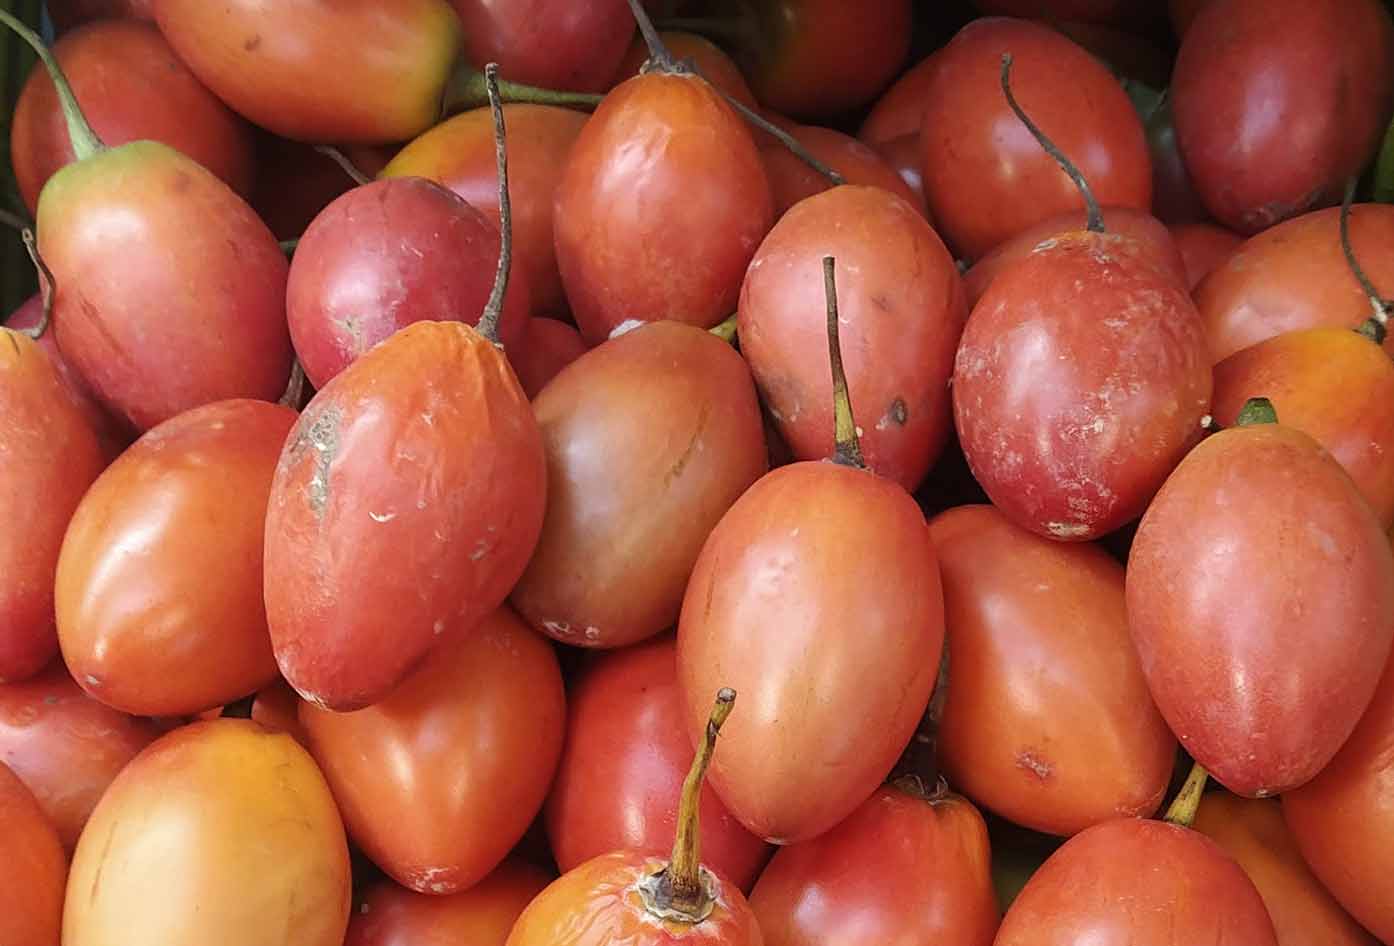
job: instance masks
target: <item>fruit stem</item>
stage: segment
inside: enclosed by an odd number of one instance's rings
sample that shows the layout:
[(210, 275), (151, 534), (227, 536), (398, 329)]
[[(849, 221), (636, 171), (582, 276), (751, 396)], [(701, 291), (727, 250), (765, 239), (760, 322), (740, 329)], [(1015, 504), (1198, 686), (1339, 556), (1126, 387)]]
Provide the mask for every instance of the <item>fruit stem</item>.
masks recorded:
[(728, 317), (723, 321), (709, 330), (713, 334), (720, 338), (727, 343), (734, 343), (737, 335), (738, 312)]
[[(532, 104), (588, 110), (595, 108), (602, 99), (602, 95), (548, 89), (507, 80), (499, 80), (498, 87), (501, 100), (510, 104)], [(488, 84), (484, 74), (462, 63), (452, 75), (447, 84), (443, 99), (442, 114), (448, 115), (489, 105)]]
[(1200, 763), (1195, 762), (1181, 789), (1169, 807), (1164, 817), (1165, 822), (1187, 828), (1191, 826), (1195, 818), (1209, 774)]
[(299, 411), (301, 407), (306, 380), (303, 367), (298, 357), (292, 357), (292, 367), (287, 387), (279, 401), (281, 405)]
[(279, 246), (281, 250), (287, 257), (292, 257), (298, 246), (300, 239), (299, 237), (291, 239), (280, 241)]
[(494, 126), (495, 154), (498, 181), (501, 243), (495, 281), (488, 301), (477, 327), (481, 334), (501, 348), (498, 329), (510, 276), (512, 245), (511, 202), (509, 191), (505, 123), (497, 77), (498, 63), (489, 63), (484, 70)]
[(736, 696), (735, 690), (723, 688), (717, 693), (715, 703), (690, 769), (683, 784), (677, 820), (677, 831), (669, 864), (659, 873), (649, 878), (650, 884), (641, 889), (648, 910), (661, 918), (697, 923), (709, 916), (713, 907), (713, 901), (701, 875), (699, 824), (700, 801), (705, 776), (713, 755), (719, 731), (731, 713)]
[(29, 222), (19, 215), (4, 209), (0, 207), (0, 224), (7, 226), (16, 231), (22, 232), (30, 226)]
[(1246, 400), (1237, 417), (1235, 426), (1242, 427), (1264, 424), (1274, 424), (1278, 423), (1277, 413), (1270, 399), (1263, 397), (1257, 397)]
[[(759, 114), (740, 101), (709, 82), (711, 86), (725, 101), (751, 124), (774, 137), (798, 158), (811, 167), (835, 187), (846, 183), (845, 178), (837, 171), (817, 158), (802, 145), (795, 137)], [(693, 72), (705, 79), (695, 63), (688, 63)]]
[(104, 150), (105, 146), (89, 124), (79, 105), (71, 86), (53, 54), (36, 33), (6, 10), (0, 9), (0, 20), (27, 43), (42, 61), (55, 87), (67, 127), (72, 148), (76, 161), (82, 161)]
[(660, 72), (666, 74), (685, 74), (691, 70), (683, 64), (678, 62), (667, 47), (640, 0), (628, 0), (629, 7), (649, 52), (649, 59), (641, 66), (641, 74), (652, 72)]
[(823, 261), (824, 282), (826, 305), (827, 333), (833, 385), (836, 448), (833, 462), (862, 469), (866, 468), (855, 423), (842, 357), (839, 334), (839, 318), (836, 289), (834, 256), (824, 256)]
[(34, 232), (26, 226), (21, 233), (24, 245), (38, 273), (42, 299), (42, 309), (39, 321), (32, 328), (20, 330), (36, 341), (44, 335), (50, 324), (52, 315), (56, 285), (52, 272), (38, 251)]
[(371, 183), (371, 179), (355, 166), (346, 155), (337, 148), (330, 145), (318, 145), (313, 149), (329, 158), (342, 169), (355, 184), (361, 186)]
[(1358, 181), (1355, 175), (1348, 179), (1339, 218), (1340, 242), (1345, 261), (1371, 303), (1372, 315), (1356, 331), (1381, 345), (1386, 337), (1389, 314), (1389, 303), (1382, 299), (1378, 291), (1360, 265), (1354, 253), (1349, 234), (1349, 218), (1352, 212), (1352, 204)]
[(1010, 85), (1010, 77), (1013, 60), (1011, 53), (1003, 53), (1001, 60), (1000, 84), (1009, 107), (1045, 151), (1057, 162), (1078, 188), (1085, 202), (1088, 213), (1087, 230), (1101, 234), (1105, 230), (1101, 209), (1085, 177), (1079, 169), (1027, 115), (1016, 100)]

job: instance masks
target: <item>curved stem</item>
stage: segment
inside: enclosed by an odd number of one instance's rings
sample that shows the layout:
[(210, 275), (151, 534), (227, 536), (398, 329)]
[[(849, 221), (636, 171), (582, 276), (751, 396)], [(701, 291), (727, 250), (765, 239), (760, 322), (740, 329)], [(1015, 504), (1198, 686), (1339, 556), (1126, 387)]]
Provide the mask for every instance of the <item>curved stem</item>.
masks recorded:
[(512, 244), (511, 202), (509, 190), (505, 123), (497, 77), (498, 67), (497, 62), (486, 65), (485, 74), (494, 126), (495, 150), (499, 198), (501, 246), (495, 280), (489, 299), (477, 326), (480, 333), (501, 348), (498, 329), (510, 276)]
[(29, 228), (32, 224), (23, 217), (10, 211), (0, 208), (0, 223), (14, 230), (21, 232)]
[(22, 331), (36, 341), (42, 337), (50, 326), (56, 290), (56, 283), (52, 273), (40, 254), (37, 247), (34, 232), (26, 227), (22, 232), (23, 243), (38, 273), (42, 299), (42, 309), (39, 321), (31, 328)]
[(836, 451), (833, 458), (834, 462), (862, 469), (866, 468), (854, 419), (842, 357), (839, 335), (839, 316), (836, 292), (835, 259), (826, 255), (823, 259), (824, 284), (826, 301), (827, 333), (833, 385)]
[(1346, 263), (1369, 300), (1372, 310), (1372, 316), (1356, 330), (1370, 338), (1378, 344), (1382, 344), (1386, 335), (1389, 316), (1389, 307), (1360, 265), (1354, 253), (1349, 232), (1349, 219), (1352, 212), (1352, 204), (1358, 181), (1358, 177), (1352, 176), (1347, 182), (1339, 218), (1340, 243)]
[(738, 312), (730, 316), (720, 323), (709, 330), (710, 332), (728, 343), (734, 343), (737, 336)]
[(292, 367), (287, 387), (279, 402), (281, 405), (289, 407), (294, 410), (299, 411), (303, 397), (306, 380), (303, 367), (298, 357), (292, 356)]
[(1085, 202), (1088, 213), (1087, 229), (1093, 232), (1105, 232), (1101, 209), (1084, 175), (1073, 163), (1029, 117), (1016, 101), (1010, 85), (1010, 77), (1013, 60), (1011, 53), (1003, 53), (1001, 61), (1000, 84), (1009, 107), (1046, 152), (1057, 162), (1078, 188)]
[(78, 103), (71, 86), (53, 54), (36, 33), (4, 9), (0, 9), (0, 21), (22, 38), (34, 51), (43, 63), (54, 84), (67, 127), (76, 161), (82, 161), (103, 150), (105, 146), (90, 126)]
[[(501, 79), (498, 83), (499, 96), (503, 102), (511, 104), (534, 104), (588, 110), (594, 109), (604, 97), (597, 94), (553, 90)], [(443, 99), (442, 113), (448, 115), (489, 105), (488, 85), (485, 74), (462, 64), (452, 75), (447, 84)]]
[(1261, 424), (1274, 424), (1278, 423), (1277, 413), (1270, 399), (1263, 397), (1256, 397), (1247, 399), (1237, 417), (1235, 427), (1243, 427)]
[(1193, 822), (1208, 778), (1208, 773), (1197, 761), (1193, 766), (1182, 788), (1169, 807), (1163, 820), (1182, 827), (1189, 828)]
[(336, 147), (329, 145), (317, 145), (313, 149), (329, 158), (345, 172), (350, 179), (360, 186), (372, 183), (372, 179), (366, 175), (353, 164), (347, 156)]
[(629, 7), (649, 52), (649, 58), (641, 68), (641, 73), (658, 72), (669, 74), (681, 74), (689, 71), (688, 67), (674, 59), (644, 7), (641, 0), (628, 0)]
[[(805, 148), (796, 138), (714, 84), (708, 82), (712, 89), (751, 124), (779, 140), (787, 149), (829, 181), (830, 185), (837, 186), (846, 183), (845, 179), (840, 173), (820, 160)], [(695, 63), (688, 61), (688, 67), (693, 73), (705, 79)]]

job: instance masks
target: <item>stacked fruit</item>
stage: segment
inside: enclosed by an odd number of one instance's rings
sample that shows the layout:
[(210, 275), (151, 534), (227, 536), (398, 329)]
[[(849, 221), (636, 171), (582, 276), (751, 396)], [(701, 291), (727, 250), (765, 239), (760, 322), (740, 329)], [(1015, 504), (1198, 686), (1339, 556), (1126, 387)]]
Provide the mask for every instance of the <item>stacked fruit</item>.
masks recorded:
[(1199, 0), (1161, 10), (1138, 0), (980, 0), (972, 10), (900, 0), (608, 0), (52, 2), (55, 48), (8, 11), (0, 20), (39, 55), (9, 127), (19, 230), (40, 287), (0, 335), (0, 945), (643, 946), (695, 941), (743, 946), (1280, 946), (1394, 944), (1394, 371), (1386, 338), (1394, 279), (1394, 77), (1394, 21), (1377, 0)]

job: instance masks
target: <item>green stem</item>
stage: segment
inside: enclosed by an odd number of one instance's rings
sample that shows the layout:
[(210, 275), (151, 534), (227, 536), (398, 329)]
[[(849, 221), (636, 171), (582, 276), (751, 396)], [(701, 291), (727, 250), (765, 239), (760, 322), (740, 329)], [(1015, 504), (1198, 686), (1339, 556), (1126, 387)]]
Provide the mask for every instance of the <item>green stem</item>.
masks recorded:
[(36, 33), (7, 11), (0, 9), (0, 21), (21, 37), (34, 51), (44, 64), (55, 86), (68, 130), (71, 144), (76, 160), (82, 161), (104, 150), (105, 146), (92, 129), (81, 109), (66, 77), (53, 54)]
[(498, 329), (511, 270), (512, 235), (511, 204), (509, 189), (505, 122), (497, 75), (498, 63), (489, 63), (485, 70), (486, 85), (493, 119), (500, 219), (501, 246), (494, 284), (488, 301), (477, 326), (479, 332), (496, 345), (501, 347)]
[(732, 343), (736, 340), (737, 334), (738, 313), (733, 314), (723, 321), (709, 330), (713, 334), (720, 338), (727, 343)]
[(1370, 302), (1372, 314), (1356, 331), (1381, 345), (1386, 337), (1389, 315), (1389, 307), (1363, 269), (1355, 256), (1349, 233), (1349, 219), (1352, 212), (1352, 204), (1358, 181), (1357, 177), (1353, 176), (1347, 181), (1339, 218), (1340, 243), (1346, 263)]
[(1263, 397), (1256, 397), (1247, 399), (1237, 417), (1235, 426), (1242, 427), (1264, 424), (1274, 424), (1278, 423), (1277, 413), (1270, 399)]
[(823, 259), (824, 284), (826, 303), (827, 334), (833, 384), (836, 451), (833, 458), (834, 462), (862, 469), (866, 468), (855, 423), (842, 357), (839, 334), (839, 318), (835, 274), (835, 258), (826, 255)]
[(291, 239), (280, 241), (279, 246), (283, 253), (288, 257), (292, 257), (300, 241), (299, 237)]
[(1193, 766), (1180, 791), (1169, 807), (1164, 817), (1165, 821), (1188, 829), (1194, 821), (1208, 777), (1207, 771), (1197, 762)]
[[(596, 94), (551, 90), (501, 79), (498, 84), (499, 94), (502, 101), (509, 104), (534, 104), (588, 110), (594, 109), (604, 97)], [(443, 114), (448, 115), (489, 105), (488, 84), (484, 74), (462, 64), (451, 77), (447, 84), (443, 99)]]
[(40, 319), (32, 328), (23, 331), (37, 342), (45, 334), (51, 322), (56, 286), (53, 274), (38, 251), (34, 232), (26, 227), (22, 232), (22, 240), (38, 274), (42, 300), (42, 307)]

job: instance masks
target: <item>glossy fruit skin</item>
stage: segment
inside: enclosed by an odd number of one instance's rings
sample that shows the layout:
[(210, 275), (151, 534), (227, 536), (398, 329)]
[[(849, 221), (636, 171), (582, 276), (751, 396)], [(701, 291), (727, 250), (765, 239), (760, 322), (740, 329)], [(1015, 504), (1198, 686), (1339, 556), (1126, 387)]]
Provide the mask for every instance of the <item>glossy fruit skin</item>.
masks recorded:
[(974, 261), (1025, 228), (1085, 204), (1075, 185), (1011, 112), (1000, 85), (1000, 56), (1013, 54), (1012, 91), (1023, 109), (1086, 176), (1099, 203), (1148, 210), (1152, 204), (1151, 166), (1142, 125), (1126, 93), (1100, 61), (1049, 26), (1021, 20), (990, 18), (969, 23), (936, 57), (936, 66), (924, 93), (921, 137), (924, 163), (924, 188), (930, 211), (947, 243), (964, 257)]
[(1276, 223), (1338, 200), (1345, 178), (1360, 171), (1378, 145), (1394, 105), (1394, 21), (1377, 0), (1217, 0), (1200, 10), (1181, 44), (1170, 87), (1180, 151), (1200, 199), (1218, 222), (1244, 234), (1254, 234)]
[(488, 876), (521, 838), (542, 805), (561, 751), (567, 709), (560, 671), (552, 646), (506, 609), (498, 609), (468, 634), (453, 633), (416, 671), (373, 707), (342, 715), (302, 702), (299, 713), (312, 751), (331, 786), (351, 837), (373, 861), (401, 884), (420, 893), (451, 894), (464, 890)]
[(1187, 275), (1188, 286), (1193, 292), (1206, 276), (1223, 264), (1244, 242), (1244, 237), (1215, 224), (1201, 222), (1173, 225), (1169, 228), (1175, 245), (1182, 257)]
[(874, 147), (910, 134), (919, 137), (925, 96), (937, 68), (938, 60), (937, 54), (931, 54), (907, 70), (879, 97), (858, 131), (857, 138)]
[(90, 697), (77, 686), (61, 663), (56, 661), (41, 674), (25, 682), (0, 686), (0, 762), (9, 767), (29, 788), (48, 820), (54, 825), (65, 850), (71, 852), (97, 801), (122, 768), (161, 733), (151, 722), (121, 714)]
[(1319, 943), (1335, 946), (1378, 946), (1377, 942), (1344, 911), (1306, 865), (1284, 821), (1282, 804), (1276, 799), (1243, 799), (1226, 792), (1212, 791), (1203, 796), (1193, 827), (1219, 844), (1243, 868), (1260, 893), (1274, 925), (1278, 946), (1302, 946)]
[(0, 508), (5, 508), (7, 520), (0, 546), (0, 626), (0, 684), (20, 681), (37, 674), (58, 652), (53, 596), (55, 571), (66, 527), (85, 492), (107, 463), (101, 447), (82, 409), (43, 350), (26, 335), (0, 327), (0, 431)]
[(350, 908), (349, 858), (343, 827), (328, 788), (310, 756), (290, 736), (269, 733), (250, 720), (220, 719), (183, 726), (152, 743), (119, 774), (96, 808), (73, 857), (63, 918), (64, 946), (110, 946), (133, 942), (161, 946), (198, 942), (212, 946), (281, 941), (314, 946), (341, 946)]
[(1248, 397), (1265, 396), (1271, 400), (1282, 422), (1312, 436), (1345, 468), (1385, 529), (1394, 524), (1394, 363), (1382, 348), (1356, 332), (1339, 328), (1316, 328), (1279, 335), (1230, 356), (1215, 366), (1214, 418), (1222, 427), (1232, 426)]
[[(1043, 242), (1061, 234), (1080, 231), (1087, 225), (1087, 214), (1084, 210), (1070, 211), (1030, 227), (999, 245), (976, 262), (964, 275), (964, 284), (970, 309), (975, 306), (987, 288), (1000, 272), (1029, 255)], [(1103, 208), (1104, 221), (1109, 232), (1143, 243), (1153, 263), (1185, 288), (1189, 287), (1184, 261), (1167, 227), (1151, 214), (1128, 207)]]
[[(573, 145), (588, 116), (570, 109), (539, 105), (505, 104), (514, 277), (527, 283), (533, 314), (563, 310), (566, 304), (556, 260), (553, 237), (553, 211), (556, 188)], [(460, 195), (499, 228), (498, 184), (491, 112), (486, 108), (467, 111), (439, 124), (403, 148), (380, 173), (383, 178), (413, 175), (431, 179)]]
[[(684, 707), (678, 684), (676, 640), (666, 636), (592, 660), (574, 681), (569, 695), (567, 732), (560, 766), (545, 808), (548, 836), (559, 867), (565, 872), (609, 851), (630, 850), (665, 856), (672, 849), (682, 784), (694, 756), (684, 723)], [(703, 787), (700, 811), (701, 855), (703, 862), (742, 891), (750, 891), (770, 855), (768, 846), (741, 826), (723, 805), (710, 784)]]
[[(1195, 289), (1194, 298), (1205, 323), (1213, 362), (1218, 362), (1237, 351), (1284, 332), (1321, 326), (1357, 328), (1372, 315), (1370, 302), (1344, 260), (1339, 237), (1339, 208), (1330, 208), (1310, 213), (1280, 224), (1244, 242)], [(1349, 220), (1350, 243), (1358, 261), (1383, 297), (1394, 291), (1394, 208), (1377, 204), (1353, 205)], [(1386, 340), (1386, 348), (1394, 353), (1394, 339)]]
[(943, 608), (937, 564), (922, 513), (902, 487), (872, 473), (826, 461), (807, 461), (781, 467), (766, 475), (738, 500), (709, 537), (688, 585), (678, 631), (679, 678), (684, 697), (689, 740), (703, 731), (712, 691), (725, 684), (741, 695), (741, 711), (726, 724), (708, 777), (724, 804), (754, 835), (788, 845), (815, 837), (834, 827), (874, 793), (906, 747), (924, 712), (938, 670), (943, 640)]
[[(475, 326), (484, 312), (494, 284), (501, 238), (497, 226), (451, 190), (423, 178), (413, 177), (375, 181), (352, 190), (332, 202), (305, 231), (292, 259), (287, 287), (287, 314), (292, 340), (309, 382), (318, 389), (373, 346), (412, 322), (459, 320)], [(527, 280), (520, 274), (511, 277), (498, 330), (505, 347), (519, 342), (531, 305)]]
[(407, 890), (390, 881), (376, 882), (364, 893), (361, 907), (351, 917), (345, 946), (503, 946), (518, 916), (533, 898), (545, 888), (552, 878), (540, 868), (510, 857), (487, 877), (469, 889), (450, 896), (426, 895)]
[(781, 434), (801, 460), (830, 456), (833, 449), (832, 382), (828, 367), (822, 257), (835, 256), (842, 346), (851, 402), (861, 424), (861, 445), (870, 469), (914, 490), (942, 450), (950, 428), (950, 396), (946, 383), (967, 312), (961, 278), (944, 244), (910, 204), (880, 188), (846, 185), (808, 198), (787, 212), (758, 249), (741, 289), (738, 328), (741, 347)]
[(872, 146), (886, 163), (893, 168), (914, 196), (914, 206), (933, 224), (928, 209), (923, 188), (923, 180), (918, 131), (884, 142), (878, 143)]
[(91, 20), (125, 18), (153, 21), (154, 17), (153, 7), (156, 0), (52, 0), (45, 4), (59, 34)]
[(229, 398), (276, 399), (283, 393), (290, 373), (291, 349), (285, 318), (286, 259), (273, 236), (243, 201), (212, 173), (165, 145), (147, 141), (123, 145), (62, 169), (45, 185), (37, 213), (38, 245), (57, 282), (53, 325), (59, 347), (107, 408), (142, 432), (190, 408)]
[[(196, 160), (244, 197), (250, 193), (256, 172), (252, 130), (199, 82), (179, 60), (154, 24), (135, 20), (107, 20), (83, 26), (63, 36), (53, 50), (96, 134), (110, 147), (138, 140), (157, 140)], [(35, 65), (13, 109), (11, 155), (21, 195), (32, 213), (41, 189), (54, 172), (75, 159), (53, 83), (42, 65)]]
[(1164, 946), (1277, 946), (1273, 925), (1253, 883), (1218, 845), (1196, 832), (1160, 821), (1117, 819), (1092, 827), (1070, 839), (1034, 874), (1005, 916), (994, 946), (1070, 946), (1087, 941), (1092, 946), (1131, 946), (1142, 943)]
[(760, 411), (749, 369), (731, 346), (707, 331), (675, 322), (649, 323), (602, 344), (565, 369), (532, 404), (547, 449), (548, 499), (541, 539), (510, 600), (531, 626), (565, 643), (586, 647), (619, 647), (651, 637), (676, 623), (688, 578), (708, 535), (736, 499), (768, 469)]
[[(446, 0), (399, 0), (391, 5), (364, 1), (330, 4), (317, 0), (288, 0), (270, 7), (262, 0), (240, 0), (210, 5), (201, 0), (155, 0), (155, 15), (164, 36), (193, 73), (225, 103), (257, 125), (283, 137), (310, 142), (376, 144), (409, 140), (427, 129), (439, 119), (443, 91), (460, 50), (461, 24)], [(363, 37), (372, 37), (372, 56), (345, 56), (343, 50), (362, 48)]]
[(560, 371), (587, 352), (588, 348), (575, 327), (558, 319), (543, 317), (534, 317), (527, 320), (521, 346), (508, 353), (510, 362), (527, 396), (533, 400)]
[(930, 802), (889, 786), (881, 788), (839, 826), (819, 838), (780, 849), (761, 877), (749, 901), (769, 946), (916, 946), (923, 943), (953, 943), (962, 946), (990, 946), (1001, 916), (991, 878), (989, 840), (984, 819), (968, 801), (950, 793)]
[(576, 323), (589, 344), (596, 345), (627, 319), (682, 321), (709, 329), (733, 312), (747, 264), (773, 222), (772, 196), (758, 151), (741, 118), (700, 78), (654, 74), (627, 79), (605, 97), (577, 138), (557, 189), (553, 224), (557, 262)]
[(704, 869), (704, 876), (714, 893), (714, 911), (694, 930), (690, 924), (655, 919), (646, 912), (637, 888), (641, 881), (664, 868), (666, 860), (630, 850), (603, 854), (578, 866), (550, 885), (523, 911), (505, 946), (674, 946), (697, 939), (718, 946), (764, 946), (760, 928), (743, 895), (723, 877)]
[[(761, 108), (740, 69), (732, 58), (711, 40), (693, 33), (663, 30), (660, 37), (672, 56), (678, 61), (691, 60), (701, 75), (717, 88), (743, 104), (757, 111)], [(641, 35), (636, 32), (614, 78), (615, 84), (638, 75), (643, 65), (649, 58), (649, 50)]]
[(1091, 540), (1137, 518), (1168, 474), (1202, 434), (1201, 419), (1209, 410), (1212, 383), (1202, 325), (1184, 288), (1160, 270), (1147, 246), (1122, 236), (1077, 231), (1051, 238), (996, 278), (974, 308), (956, 358), (953, 395), (958, 434), (971, 470), (996, 505), (1014, 522), (1042, 535), (1068, 541)]
[(52, 946), (58, 942), (67, 868), (65, 855), (56, 832), (31, 793), (10, 769), (0, 762), (0, 940), (9, 946)]
[(492, 0), (450, 0), (463, 25), (464, 58), (481, 70), (489, 62), (498, 62), (501, 77), (546, 88), (586, 92), (604, 92), (628, 48), (636, 27), (625, 0), (591, 0), (582, 4), (567, 0), (525, 0), (521, 2), (499, 3)]
[[(858, 140), (835, 130), (814, 126), (799, 126), (794, 133), (795, 138), (816, 158), (842, 175), (847, 184), (878, 187), (904, 200), (917, 210), (923, 211), (923, 202), (901, 177), (875, 150)], [(776, 217), (782, 217), (787, 210), (803, 199), (832, 188), (829, 181), (780, 142), (771, 142), (762, 146), (761, 153), (771, 185)]]
[(526, 397), (502, 353), (473, 329), (458, 322), (416, 322), (356, 360), (315, 395), (290, 435), (276, 472), (266, 518), (265, 598), (272, 641), (283, 677), (305, 698), (334, 711), (361, 709), (386, 695), (427, 653), (449, 626), (462, 634), (500, 605), (523, 571), (540, 535), (547, 490), (544, 445)]
[[(1224, 430), (1201, 443), (1176, 469), (1145, 514), (1132, 544), (1126, 580), (1130, 628), (1155, 701), (1184, 748), (1222, 785), (1245, 797), (1279, 794), (1298, 787), (1320, 772), (1348, 737), (1371, 700), (1394, 638), (1394, 555), (1382, 528), (1341, 466), (1304, 433), (1277, 423)], [(1297, 663), (1287, 658), (1294, 652), (1309, 652), (1314, 658)]]
[(1309, 783), (1282, 796), (1284, 818), (1303, 856), (1322, 883), (1352, 916), (1383, 942), (1394, 940), (1394, 877), (1387, 868), (1389, 846), (1394, 836), (1394, 723), (1394, 660), (1386, 668), (1372, 703), (1351, 736), (1328, 766)]
[(1055, 542), (1015, 526), (990, 505), (953, 508), (929, 521), (943, 582), (950, 663), (948, 692), (938, 737), (938, 752), (944, 771), (958, 789), (1014, 823), (1042, 832), (1068, 836), (1113, 817), (1152, 816), (1163, 799), (1174, 768), (1176, 743), (1151, 698), (1128, 632), (1123, 566), (1094, 544)]
[(94, 697), (123, 712), (148, 716), (191, 715), (250, 694), (275, 679), (276, 669), (262, 604), (262, 553), (264, 522), (272, 478), (285, 439), (298, 417), (292, 409), (261, 401), (220, 401), (183, 413), (148, 432), (102, 473), (84, 496), (69, 524), (59, 559), (55, 586), (59, 640), (65, 662), (77, 682)]

